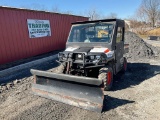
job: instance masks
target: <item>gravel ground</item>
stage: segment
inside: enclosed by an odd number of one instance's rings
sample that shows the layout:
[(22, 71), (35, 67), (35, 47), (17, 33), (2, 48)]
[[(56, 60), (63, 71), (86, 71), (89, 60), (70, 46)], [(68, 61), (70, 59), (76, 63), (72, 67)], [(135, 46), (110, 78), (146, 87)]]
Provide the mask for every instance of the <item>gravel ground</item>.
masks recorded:
[(150, 40), (146, 39), (145, 42), (147, 42), (147, 43), (152, 45), (156, 47), (160, 47), (160, 40)]
[[(5, 84), (0, 85), (0, 118), (2, 120), (12, 120), (22, 119), (26, 120), (35, 119), (49, 119), (53, 120), (54, 119), (81, 120), (87, 119), (90, 120), (112, 119), (117, 120), (130, 120), (134, 119), (142, 120), (146, 119), (147, 120), (159, 120), (160, 118), (159, 114), (160, 108), (160, 64), (160, 59), (156, 57), (152, 57), (156, 54), (145, 54), (145, 51), (151, 48), (151, 51), (155, 51), (156, 48), (149, 47), (149, 48), (144, 45), (141, 49), (143, 49), (144, 52), (137, 55), (137, 53), (132, 53), (134, 50), (130, 50), (128, 57), (128, 69), (126, 73), (122, 76), (118, 75), (114, 78), (114, 82), (113, 89), (110, 91), (105, 92), (105, 98), (103, 112), (101, 113), (92, 112), (58, 102), (33, 95), (31, 91), (31, 84), (33, 80), (33, 76), (29, 75), (23, 78), (15, 80), (12, 82)], [(53, 67), (53, 70), (55, 70), (58, 64), (53, 61), (51, 63), (47, 63), (43, 65), (39, 66), (39, 69), (49, 68)], [(147, 44), (144, 42), (139, 42), (137, 39), (138, 45)], [(136, 50), (137, 48), (132, 46), (136, 46), (136, 44), (132, 44), (130, 47)], [(133, 35), (128, 39), (133, 39)], [(143, 48), (148, 48), (144, 50)]]
[(40, 59), (45, 57), (49, 57), (49, 56), (57, 54), (57, 53), (63, 51), (61, 50), (57, 51), (59, 50), (55, 51), (52, 51), (46, 54), (47, 53), (39, 55), (32, 57), (24, 59), (19, 60), (11, 63), (3, 64), (5, 65), (0, 65), (0, 70), (2, 70), (12, 67), (25, 63), (30, 62), (34, 60)]

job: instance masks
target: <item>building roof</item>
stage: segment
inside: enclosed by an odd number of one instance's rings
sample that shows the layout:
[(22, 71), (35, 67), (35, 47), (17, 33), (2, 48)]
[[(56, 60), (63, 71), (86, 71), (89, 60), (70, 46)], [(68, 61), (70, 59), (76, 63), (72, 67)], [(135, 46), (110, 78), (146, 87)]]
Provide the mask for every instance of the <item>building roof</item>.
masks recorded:
[(88, 17), (78, 15), (70, 14), (61, 13), (49, 11), (40, 10), (36, 10), (24, 8), (19, 8), (7, 6), (0, 6), (0, 9), (4, 8), (7, 9), (20, 10), (28, 11), (39, 12), (49, 13), (54, 14), (52, 13), (56, 14), (67, 15), (71, 16), (75, 16), (79, 17), (90, 18)]

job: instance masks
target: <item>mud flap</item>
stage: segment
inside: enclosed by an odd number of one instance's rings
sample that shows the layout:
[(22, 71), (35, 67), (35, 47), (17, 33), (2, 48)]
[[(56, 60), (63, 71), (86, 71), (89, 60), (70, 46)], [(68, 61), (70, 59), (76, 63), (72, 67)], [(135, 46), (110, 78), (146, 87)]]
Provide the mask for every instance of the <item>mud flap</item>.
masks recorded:
[(98, 80), (99, 79), (84, 77), (74, 76), (62, 74), (57, 74), (50, 72), (35, 70), (31, 70), (31, 72), (35, 77), (34, 82), (32, 85), (32, 89), (33, 93), (40, 96), (58, 101), (64, 103), (92, 111), (101, 112), (103, 107), (103, 100), (104, 98), (103, 91), (101, 88), (102, 81)]

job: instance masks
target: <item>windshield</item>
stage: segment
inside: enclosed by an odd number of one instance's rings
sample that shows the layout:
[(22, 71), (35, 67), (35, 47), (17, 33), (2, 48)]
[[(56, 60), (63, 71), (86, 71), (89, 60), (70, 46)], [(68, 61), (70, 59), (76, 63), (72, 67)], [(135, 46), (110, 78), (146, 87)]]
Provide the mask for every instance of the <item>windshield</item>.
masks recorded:
[(104, 23), (100, 22), (98, 23), (82, 24), (77, 25), (73, 25), (71, 29), (70, 36), (69, 34), (68, 42), (89, 42), (87, 43), (92, 42), (108, 42), (108, 44), (111, 40), (113, 30), (114, 26), (114, 24), (112, 23)]

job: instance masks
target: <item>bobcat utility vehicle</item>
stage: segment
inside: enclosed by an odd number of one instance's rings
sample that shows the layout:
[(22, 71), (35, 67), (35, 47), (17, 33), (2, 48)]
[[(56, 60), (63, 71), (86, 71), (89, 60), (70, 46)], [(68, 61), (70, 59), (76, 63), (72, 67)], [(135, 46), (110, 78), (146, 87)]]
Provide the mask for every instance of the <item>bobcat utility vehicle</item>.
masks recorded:
[(65, 51), (58, 54), (58, 61), (60, 65), (55, 72), (43, 71), (35, 70), (31, 70), (32, 74), (36, 76), (32, 87), (34, 94), (61, 102), (93, 111), (101, 112), (103, 107), (103, 102), (104, 96), (103, 91), (112, 89), (113, 82), (113, 76), (120, 72), (125, 72), (127, 68), (127, 61), (124, 55), (128, 50), (128, 45), (124, 45), (125, 23), (123, 20), (117, 19), (105, 19), (107, 20), (86, 21), (73, 23), (67, 40), (66, 47)]

